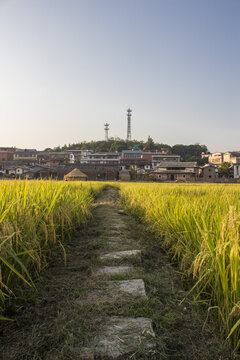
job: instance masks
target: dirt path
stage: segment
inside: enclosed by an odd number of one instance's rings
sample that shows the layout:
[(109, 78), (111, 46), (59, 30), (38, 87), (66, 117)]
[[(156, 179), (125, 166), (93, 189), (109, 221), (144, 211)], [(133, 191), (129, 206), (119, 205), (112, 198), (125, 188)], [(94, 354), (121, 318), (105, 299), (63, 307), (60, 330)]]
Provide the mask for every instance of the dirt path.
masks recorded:
[(144, 226), (122, 212), (114, 203), (118, 196), (116, 189), (108, 188), (97, 200), (92, 219), (87, 228), (78, 231), (66, 247), (68, 265), (64, 266), (63, 255), (60, 251), (56, 255), (52, 264), (43, 273), (37, 284), (37, 292), (24, 290), (23, 296), (26, 300), (20, 300), (8, 308), (8, 315), (17, 320), (13, 323), (4, 324), (1, 328), (1, 359), (8, 360), (107, 359), (115, 358), (122, 359), (205, 360), (227, 360), (234, 359), (226, 345), (221, 340), (216, 328), (210, 321), (203, 327), (205, 321), (204, 312), (200, 307), (193, 304), (190, 299), (179, 305), (180, 301), (188, 291), (189, 285), (183, 283), (176, 268), (170, 264), (168, 259), (150, 233), (145, 230)]

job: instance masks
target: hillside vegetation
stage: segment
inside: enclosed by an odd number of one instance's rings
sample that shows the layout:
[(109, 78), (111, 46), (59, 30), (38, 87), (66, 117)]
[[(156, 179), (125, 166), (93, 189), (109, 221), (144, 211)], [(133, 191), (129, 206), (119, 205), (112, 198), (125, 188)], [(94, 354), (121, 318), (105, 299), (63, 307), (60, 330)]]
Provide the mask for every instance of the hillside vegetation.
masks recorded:
[(180, 155), (183, 161), (197, 161), (200, 165), (206, 162), (206, 159), (201, 159), (201, 152), (209, 152), (206, 145), (195, 144), (187, 145), (179, 144), (172, 146), (167, 144), (159, 143), (155, 143), (151, 137), (148, 137), (147, 142), (137, 140), (127, 141), (122, 139), (116, 138), (117, 139), (111, 138), (107, 141), (99, 141), (81, 142), (73, 144), (65, 145), (61, 147), (59, 146), (53, 149), (55, 151), (78, 150), (92, 150), (95, 152), (120, 152), (124, 150), (129, 150), (136, 149), (150, 151), (159, 151), (163, 148), (168, 150), (175, 154)]

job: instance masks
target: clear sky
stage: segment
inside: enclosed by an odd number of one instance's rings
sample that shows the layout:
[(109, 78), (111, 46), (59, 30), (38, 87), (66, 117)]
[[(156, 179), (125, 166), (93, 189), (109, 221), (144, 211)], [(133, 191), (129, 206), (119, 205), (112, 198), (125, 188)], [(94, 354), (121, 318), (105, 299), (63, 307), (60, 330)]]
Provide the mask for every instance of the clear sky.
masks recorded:
[(132, 124), (132, 137), (139, 140), (146, 140), (149, 134), (155, 141), (173, 145), (177, 143), (189, 144), (198, 142), (207, 145), (210, 151), (240, 150), (240, 0), (235, 0), (0, 0), (0, 117), (1, 123), (0, 146), (34, 147), (38, 149), (82, 141), (104, 139), (104, 122), (110, 122), (110, 136), (126, 138), (127, 127), (126, 110), (129, 106), (133, 109)]

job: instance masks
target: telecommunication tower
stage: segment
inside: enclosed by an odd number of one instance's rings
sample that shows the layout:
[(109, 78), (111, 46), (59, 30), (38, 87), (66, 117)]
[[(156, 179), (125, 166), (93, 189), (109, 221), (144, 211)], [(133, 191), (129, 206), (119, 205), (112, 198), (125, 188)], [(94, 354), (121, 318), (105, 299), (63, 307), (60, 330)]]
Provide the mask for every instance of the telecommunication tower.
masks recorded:
[(127, 109), (127, 141), (130, 141), (131, 139), (131, 121), (132, 111), (129, 107), (129, 109)]
[(108, 141), (109, 140), (108, 136), (109, 126), (111, 124), (106, 123), (104, 124), (105, 136), (105, 141)]

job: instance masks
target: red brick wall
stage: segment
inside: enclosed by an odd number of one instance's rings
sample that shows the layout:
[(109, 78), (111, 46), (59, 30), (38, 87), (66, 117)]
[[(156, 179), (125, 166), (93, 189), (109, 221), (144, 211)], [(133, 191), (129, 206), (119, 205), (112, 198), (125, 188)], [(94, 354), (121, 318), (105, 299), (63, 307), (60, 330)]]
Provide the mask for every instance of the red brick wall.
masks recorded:
[(12, 152), (4, 151), (0, 151), (0, 162), (9, 161), (13, 160), (13, 154)]

